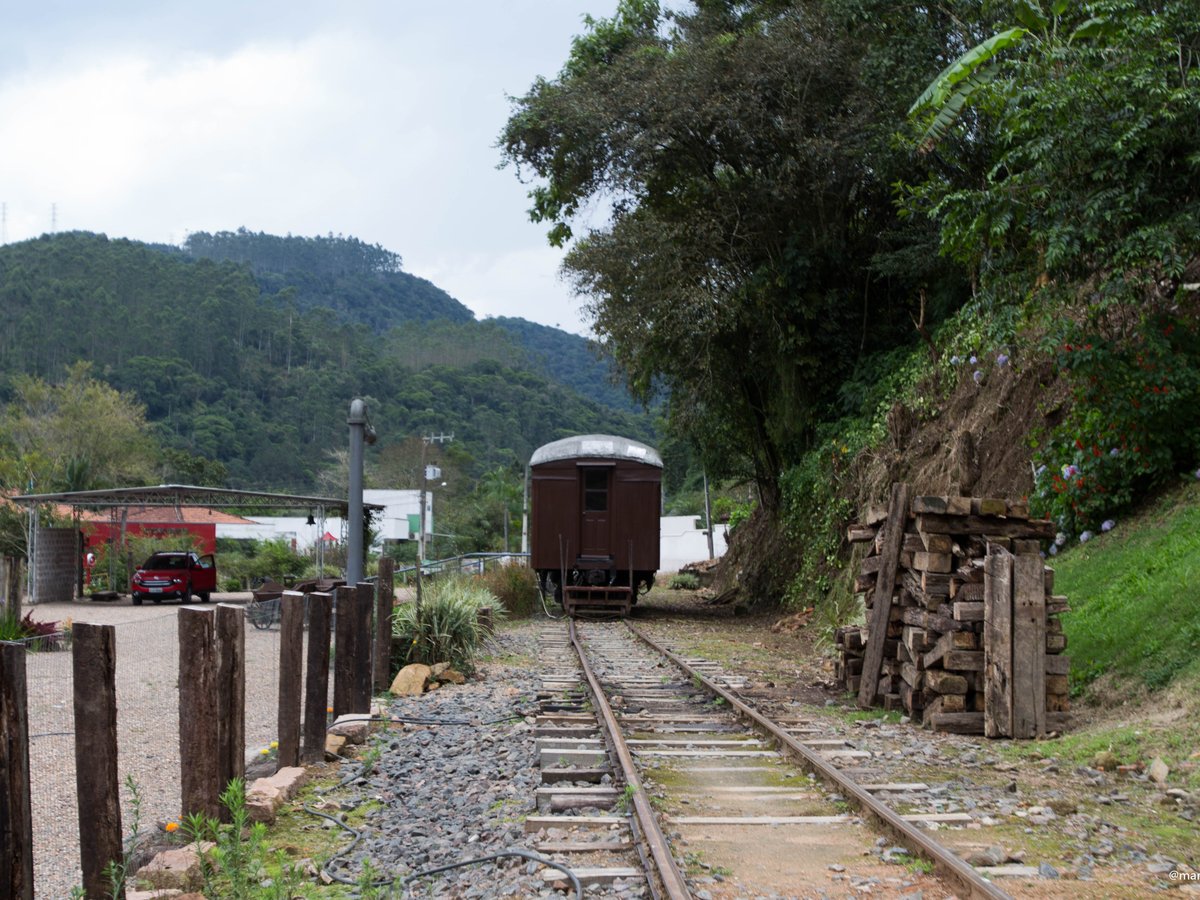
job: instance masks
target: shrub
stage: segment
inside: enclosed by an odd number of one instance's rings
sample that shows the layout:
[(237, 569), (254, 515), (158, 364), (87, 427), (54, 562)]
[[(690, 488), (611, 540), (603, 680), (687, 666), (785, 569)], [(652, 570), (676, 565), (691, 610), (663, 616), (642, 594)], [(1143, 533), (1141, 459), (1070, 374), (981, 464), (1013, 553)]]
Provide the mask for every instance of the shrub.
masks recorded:
[(697, 590), (700, 586), (700, 580), (696, 574), (689, 572), (682, 572), (674, 575), (670, 580), (668, 587), (673, 590)]
[(526, 618), (533, 614), (538, 589), (536, 573), (527, 566), (514, 564), (498, 566), (486, 572), (482, 579), (485, 587), (501, 604), (507, 616), (515, 618)]
[(1049, 516), (1068, 535), (1096, 529), (1110, 515), (1134, 505), (1150, 491), (1185, 468), (1193, 467), (1200, 453), (1200, 424), (1193, 413), (1200, 400), (1200, 342), (1194, 332), (1171, 320), (1148, 322), (1131, 340), (1116, 342), (1069, 332), (1057, 349), (1058, 365), (1072, 377), (1074, 403), (1068, 416), (1035, 450), (1036, 478), (1031, 503), (1035, 512)]
[(26, 641), (28, 651), (60, 649), (69, 644), (69, 619), (66, 623), (33, 621), (31, 612), (19, 620), (6, 613), (0, 614), (0, 641)]
[(474, 655), (485, 634), (477, 621), (480, 608), (491, 607), (496, 617), (502, 616), (497, 599), (478, 578), (446, 577), (425, 582), (419, 613), (416, 603), (404, 604), (397, 608), (393, 621), (393, 635), (402, 645), (401, 663), (419, 662), (431, 665), (437, 662), (448, 661), (459, 671), (468, 674), (474, 670)]

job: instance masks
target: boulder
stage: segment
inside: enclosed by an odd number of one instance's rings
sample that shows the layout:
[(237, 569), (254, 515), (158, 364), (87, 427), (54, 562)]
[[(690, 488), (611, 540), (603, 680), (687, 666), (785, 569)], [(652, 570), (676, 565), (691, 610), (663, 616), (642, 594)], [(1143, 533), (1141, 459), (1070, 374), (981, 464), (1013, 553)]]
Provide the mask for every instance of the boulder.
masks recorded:
[(339, 717), (329, 728), (327, 733), (333, 735), (340, 735), (346, 738), (347, 743), (354, 744), (363, 744), (369, 735), (370, 729), (370, 722), (368, 717), (361, 714), (348, 714)]
[(1147, 771), (1148, 776), (1155, 784), (1162, 785), (1166, 783), (1170, 770), (1166, 763), (1160, 758), (1156, 757), (1151, 763)]
[(251, 819), (256, 822), (273, 823), (280, 805), (295, 796), (307, 779), (306, 769), (299, 767), (283, 767), (272, 776), (258, 779), (252, 783), (246, 793), (246, 807)]
[(443, 682), (447, 682), (459, 685), (464, 684), (466, 680), (465, 676), (453, 668), (447, 666), (438, 677)]
[(436, 662), (430, 668), (430, 678), (440, 679), (443, 672), (451, 667), (450, 662)]
[(346, 736), (341, 735), (327, 734), (324, 749), (327, 757), (336, 758), (340, 756), (342, 750), (347, 742)]
[(396, 696), (413, 696), (422, 694), (431, 676), (431, 668), (423, 664), (415, 663), (406, 666), (397, 674), (390, 688), (390, 692)]
[(206, 853), (215, 846), (212, 842), (204, 842), (198, 846), (194, 843), (160, 852), (148, 863), (137, 871), (135, 879), (147, 882), (157, 889), (173, 889), (179, 891), (189, 891), (199, 888), (202, 883), (202, 877), (199, 853)]
[(1000, 865), (1006, 862), (1008, 858), (1007, 852), (1001, 846), (991, 846), (984, 849), (976, 849), (966, 853), (965, 860), (969, 865), (977, 867), (992, 867)]

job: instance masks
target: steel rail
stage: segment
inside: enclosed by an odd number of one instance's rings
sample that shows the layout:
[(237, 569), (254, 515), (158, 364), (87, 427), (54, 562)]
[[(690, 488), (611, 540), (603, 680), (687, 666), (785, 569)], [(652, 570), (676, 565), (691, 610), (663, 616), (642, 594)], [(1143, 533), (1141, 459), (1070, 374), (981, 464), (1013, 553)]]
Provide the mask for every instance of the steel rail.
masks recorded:
[(657, 817), (651, 806), (616, 718), (602, 688), (590, 665), (577, 633), (574, 618), (569, 621), (569, 637), (577, 654), (610, 746), (620, 765), (627, 788), (632, 787), (632, 803), (638, 825), (648, 846), (666, 895), (671, 900), (688, 900), (692, 897), (683, 875), (678, 868)]
[(719, 696), (729, 705), (769, 734), (801, 761), (803, 765), (849, 798), (860, 811), (870, 816), (907, 850), (932, 862), (937, 873), (953, 883), (969, 897), (987, 900), (1012, 900), (1011, 896), (983, 877), (959, 857), (932, 839), (783, 730), (775, 723), (733, 694), (690, 666), (681, 658), (640, 632), (626, 621), (626, 627), (640, 640), (669, 659), (691, 677)]

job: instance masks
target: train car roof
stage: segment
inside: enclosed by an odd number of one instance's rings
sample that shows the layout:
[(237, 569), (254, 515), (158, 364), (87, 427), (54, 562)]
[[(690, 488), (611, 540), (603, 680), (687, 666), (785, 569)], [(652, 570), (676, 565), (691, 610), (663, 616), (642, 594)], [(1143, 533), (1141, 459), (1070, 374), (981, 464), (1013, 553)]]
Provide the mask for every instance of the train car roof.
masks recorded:
[(589, 458), (626, 459), (661, 468), (664, 463), (656, 450), (637, 441), (613, 435), (590, 434), (564, 438), (544, 445), (535, 451), (530, 460), (531, 466), (559, 460), (578, 458)]

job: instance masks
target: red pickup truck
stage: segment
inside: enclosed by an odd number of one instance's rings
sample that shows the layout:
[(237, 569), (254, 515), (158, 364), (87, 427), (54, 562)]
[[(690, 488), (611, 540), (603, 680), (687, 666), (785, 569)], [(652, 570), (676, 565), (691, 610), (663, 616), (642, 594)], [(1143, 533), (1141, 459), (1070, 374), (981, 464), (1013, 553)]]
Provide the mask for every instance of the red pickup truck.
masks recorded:
[(201, 556), (189, 551), (160, 551), (154, 553), (145, 563), (138, 567), (131, 580), (131, 592), (133, 605), (141, 605), (146, 597), (157, 603), (168, 598), (177, 598), (183, 603), (190, 602), (192, 595), (197, 595), (202, 602), (208, 602), (216, 588), (217, 573), (214, 556), (210, 554)]

